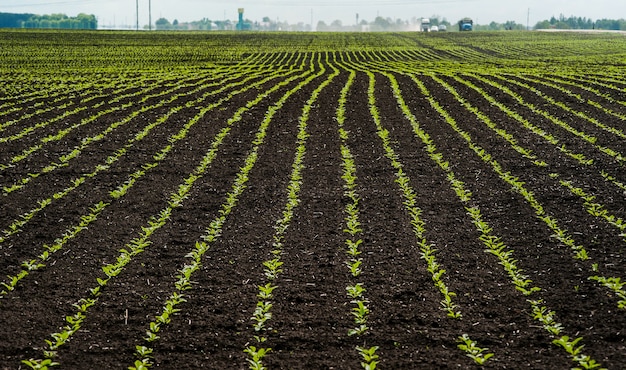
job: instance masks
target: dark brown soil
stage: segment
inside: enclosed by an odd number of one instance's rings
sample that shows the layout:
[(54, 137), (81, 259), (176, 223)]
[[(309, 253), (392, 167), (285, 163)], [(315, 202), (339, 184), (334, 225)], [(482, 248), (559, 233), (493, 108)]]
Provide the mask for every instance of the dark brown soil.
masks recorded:
[[(442, 369), (478, 367), (457, 347), (459, 335), (466, 334), (494, 356), (484, 367), (503, 369), (568, 369), (577, 365), (533, 316), (528, 299), (542, 299), (570, 338), (582, 337), (583, 352), (611, 370), (626, 367), (626, 317), (613, 293), (588, 279), (595, 263), (606, 276), (626, 276), (626, 256), (620, 230), (585, 211), (583, 201), (558, 183), (570, 179), (617, 217), (626, 218), (624, 191), (601, 177), (602, 170), (626, 183), (622, 165), (480, 79), (458, 74), (536, 125), (558, 137), (571, 151), (595, 160), (586, 167), (533, 134), (476, 92), (445, 74), (438, 74), (468, 101), (549, 165), (542, 168), (518, 154), (430, 76), (417, 74), (435, 99), (473, 140), (515, 176), (519, 177), (551, 216), (589, 253), (589, 261), (574, 260), (572, 251), (552, 237), (553, 232), (536, 216), (531, 206), (474, 153), (405, 74), (394, 71), (405, 101), (456, 175), (472, 193), (472, 203), (515, 256), (519, 266), (541, 291), (527, 298), (517, 291), (496, 257), (487, 252), (463, 204), (452, 189), (443, 171), (432, 161), (398, 105), (387, 75), (376, 72), (375, 98), (383, 127), (389, 131), (393, 149), (418, 197), (427, 240), (436, 250), (436, 256), (462, 319), (449, 318), (440, 307), (441, 296), (422, 258), (394, 171), (386, 155), (368, 104), (368, 74), (358, 72), (347, 98), (345, 127), (357, 170), (362, 247), (363, 273), (356, 281), (346, 268), (343, 173), (336, 110), (349, 73), (343, 69), (314, 103), (308, 120), (306, 150), (298, 207), (283, 239), (283, 271), (277, 280), (266, 346), (273, 350), (262, 361), (269, 369), (360, 369), (358, 346), (379, 346), (380, 369)], [(106, 285), (78, 331), (53, 357), (65, 369), (121, 369), (134, 365), (136, 346), (151, 345), (153, 366), (168, 369), (247, 369), (246, 346), (257, 345), (251, 319), (257, 300), (258, 286), (267, 284), (262, 263), (271, 258), (275, 222), (283, 216), (302, 110), (316, 88), (333, 72), (328, 64), (325, 73), (299, 89), (274, 115), (245, 188), (216, 242), (211, 244), (178, 312), (153, 344), (142, 338), (174, 289), (178, 272), (219, 211), (253, 145), (254, 137), (270, 107), (307, 77), (302, 76), (263, 98), (234, 124), (206, 173), (196, 181), (182, 206), (173, 210), (170, 220), (150, 237), (151, 244)], [(120, 200), (108, 195), (163, 148), (175, 133), (205, 106), (227, 96), (236, 86), (191, 107), (184, 107), (207, 91), (188, 92), (212, 81), (208, 72), (176, 91), (181, 97), (171, 104), (137, 116), (60, 169), (33, 179), (22, 189), (1, 196), (0, 229), (5, 230), (40, 201), (70, 186), (72, 180), (91, 172), (143, 128), (176, 106), (183, 107), (111, 166), (39, 212), (0, 245), (0, 276), (17, 275), (23, 262), (33, 260), (101, 201), (110, 203), (94, 222), (75, 236), (40, 269), (32, 272), (0, 300), (0, 369), (26, 368), (20, 360), (43, 358), (47, 341), (78, 311), (74, 305), (103, 279), (102, 265), (114, 262), (120, 252), (166, 206), (169, 198), (197, 166), (218, 133), (237, 110), (284, 79), (285, 75), (236, 95), (200, 119), (157, 167), (148, 170)], [(10, 186), (31, 173), (37, 173), (81, 142), (146, 104), (156, 103), (151, 100), (100, 118), (0, 173), (1, 186)], [(625, 141), (518, 86), (487, 76), (515, 91), (528, 103), (598, 138), (598, 144), (626, 154)], [(361, 281), (369, 304), (368, 332), (358, 337), (346, 334), (354, 325), (346, 286)], [(42, 138), (95, 112), (88, 110), (0, 148), (2, 164)], [(625, 122), (590, 105), (570, 101), (568, 95), (534, 81), (535, 88), (620, 130)], [(579, 89), (579, 93), (625, 115), (624, 107)], [(25, 122), (0, 134), (7, 137), (30, 124)], [(44, 121), (64, 111), (60, 108), (40, 117)], [(0, 122), (20, 118), (14, 112)], [(33, 113), (25, 106), (22, 114)]]

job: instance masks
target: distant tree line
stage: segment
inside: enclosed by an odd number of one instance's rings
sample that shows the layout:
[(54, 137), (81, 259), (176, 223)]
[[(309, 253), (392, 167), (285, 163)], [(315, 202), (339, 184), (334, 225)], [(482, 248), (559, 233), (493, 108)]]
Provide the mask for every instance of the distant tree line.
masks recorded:
[(567, 18), (563, 15), (560, 15), (559, 18), (553, 17), (549, 20), (540, 21), (535, 25), (535, 29), (591, 29), (614, 30), (626, 30), (626, 19), (619, 19), (615, 20), (611, 19), (607, 19), (593, 20), (588, 18), (571, 16)]
[[(26, 14), (0, 13), (0, 28), (45, 28), (68, 29), (98, 29), (98, 23), (95, 16), (82, 13), (73, 18), (63, 14), (38, 15)], [(365, 20), (359, 20), (357, 15), (357, 23), (350, 25), (343, 25), (339, 19), (328, 24), (320, 20), (316, 26), (316, 31), (408, 31), (416, 29), (420, 21), (415, 17), (410, 20), (406, 20), (377, 17), (372, 23)], [(537, 23), (533, 28), (538, 29), (591, 29), (614, 30), (626, 30), (626, 19), (600, 19), (595, 21), (590, 18), (560, 15)], [(204, 18), (198, 21), (187, 22), (169, 21), (165, 18), (160, 18), (155, 23), (156, 30), (230, 30), (235, 29), (235, 23), (228, 20), (211, 20)], [(290, 25), (286, 21), (280, 22), (272, 20), (268, 17), (264, 17), (262, 22), (252, 22), (246, 18), (245, 22), (250, 30), (262, 30), (309, 31), (311, 26), (300, 23), (296, 25)], [(488, 24), (475, 24), (473, 28), (477, 31), (518, 30), (525, 30), (527, 26), (513, 21), (502, 23), (492, 22)], [(446, 19), (438, 16), (431, 16), (431, 25), (446, 25), (448, 30), (454, 29)]]
[(514, 30), (526, 30), (526, 25), (520, 24), (513, 21), (507, 21), (503, 23), (492, 22), (486, 25), (474, 24), (474, 31), (493, 31)]
[(41, 28), (64, 29), (98, 29), (98, 24), (95, 15), (90, 15), (82, 13), (77, 15), (76, 17), (69, 17), (64, 14), (36, 15), (32, 14), (22, 14), (0, 13), (0, 28)]
[(35, 15), (22, 23), (22, 28), (43, 28), (66, 29), (97, 29), (97, 20), (95, 16), (82, 13), (74, 17), (69, 17), (65, 14)]
[(157, 30), (226, 30), (233, 29), (234, 23), (229, 20), (225, 21), (212, 21), (207, 18), (202, 19), (197, 21), (187, 22), (179, 22), (176, 18), (171, 22), (165, 18), (160, 18), (155, 22), (155, 26)]
[[(377, 17), (372, 22), (357, 17), (355, 23), (349, 24), (344, 24), (339, 19), (328, 23), (319, 20), (315, 27), (315, 31), (390, 31), (394, 32), (401, 31), (413, 31), (419, 29), (420, 19), (416, 17), (407, 20)], [(626, 19), (615, 20), (607, 19), (593, 20), (589, 18), (572, 16), (568, 18), (561, 16), (538, 22), (533, 28), (538, 29), (592, 29), (615, 30), (626, 30)], [(229, 20), (224, 21), (204, 19), (198, 21), (188, 22), (169, 21), (165, 18), (160, 18), (155, 22), (156, 30), (235, 30), (236, 23)], [(250, 30), (265, 31), (275, 31), (279, 30), (290, 31), (311, 31), (310, 25), (301, 24), (293, 25), (285, 21), (280, 22), (264, 17), (262, 22), (256, 22), (246, 19), (245, 22)], [(493, 21), (487, 24), (474, 24), (474, 31), (480, 31), (527, 30), (527, 25), (511, 21), (500, 23)], [(451, 31), (455, 30), (451, 22), (437, 15), (429, 17), (431, 26), (446, 26), (447, 30)]]
[[(154, 23), (156, 30), (233, 30), (237, 29), (237, 22), (229, 20), (212, 20), (205, 18), (197, 21), (185, 22), (180, 22), (175, 19), (171, 22), (165, 18), (160, 18)], [(244, 30), (265, 31), (310, 31), (310, 26), (302, 23), (294, 24), (290, 24), (287, 22), (272, 21), (267, 15), (261, 22), (244, 19)], [(144, 26), (144, 29), (148, 29), (150, 26)]]
[(0, 13), (0, 28), (21, 28), (23, 22), (35, 15), (32, 14), (22, 14), (4, 13)]
[[(319, 21), (316, 26), (316, 31), (330, 31), (334, 32), (339, 31), (362, 31), (385, 32), (412, 31), (420, 30), (420, 18), (414, 17), (408, 20), (387, 18), (379, 16), (372, 21), (357, 18), (357, 23), (345, 25), (339, 20), (333, 21), (329, 24), (323, 21)], [(430, 24), (434, 26), (444, 26), (447, 30), (451, 29), (452, 24), (445, 18), (435, 15), (430, 18)]]

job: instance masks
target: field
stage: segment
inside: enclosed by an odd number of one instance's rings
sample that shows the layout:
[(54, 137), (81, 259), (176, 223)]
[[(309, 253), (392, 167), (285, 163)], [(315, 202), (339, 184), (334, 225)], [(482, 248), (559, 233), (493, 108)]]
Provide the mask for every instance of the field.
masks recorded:
[(626, 280), (626, 214), (626, 39), (624, 35), (517, 32), (428, 34), (49, 32), (0, 31), (0, 369), (34, 368), (95, 369), (360, 369), (426, 369), (471, 368), (514, 369), (626, 369)]

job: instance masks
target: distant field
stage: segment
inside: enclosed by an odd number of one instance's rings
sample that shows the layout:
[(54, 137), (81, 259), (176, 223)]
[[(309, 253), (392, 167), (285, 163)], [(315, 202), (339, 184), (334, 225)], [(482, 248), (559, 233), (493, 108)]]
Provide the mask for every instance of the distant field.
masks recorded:
[(626, 38), (621, 34), (518, 32), (482, 33), (180, 33), (7, 31), (0, 33), (0, 368), (133, 369), (159, 368), (172, 369), (435, 369), (479, 367), (506, 369), (626, 369), (626, 148)]

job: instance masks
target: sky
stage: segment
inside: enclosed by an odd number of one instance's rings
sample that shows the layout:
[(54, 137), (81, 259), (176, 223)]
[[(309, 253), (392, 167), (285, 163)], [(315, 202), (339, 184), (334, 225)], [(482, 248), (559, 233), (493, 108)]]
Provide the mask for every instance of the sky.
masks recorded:
[(540, 21), (561, 15), (591, 18), (595, 20), (604, 18), (615, 19), (626, 18), (626, 1), (621, 0), (405, 0), (142, 0), (0, 0), (0, 12), (45, 14), (62, 13), (72, 16), (82, 13), (95, 14), (101, 26), (135, 25), (137, 17), (137, 2), (139, 6), (139, 22), (141, 26), (149, 24), (149, 3), (152, 10), (152, 22), (161, 17), (167, 18), (171, 22), (176, 18), (179, 22), (199, 20), (203, 18), (214, 20), (230, 19), (236, 21), (238, 15), (237, 8), (244, 8), (244, 17), (253, 21), (261, 21), (265, 16), (275, 21), (286, 21), (291, 24), (302, 23), (316, 25), (320, 20), (329, 23), (339, 19), (343, 25), (355, 24), (357, 19), (372, 22), (378, 16), (385, 18), (408, 20), (415, 18), (439, 16), (453, 23), (464, 17), (472, 17), (477, 24), (487, 24), (493, 21), (500, 23), (511, 21), (532, 26)]

